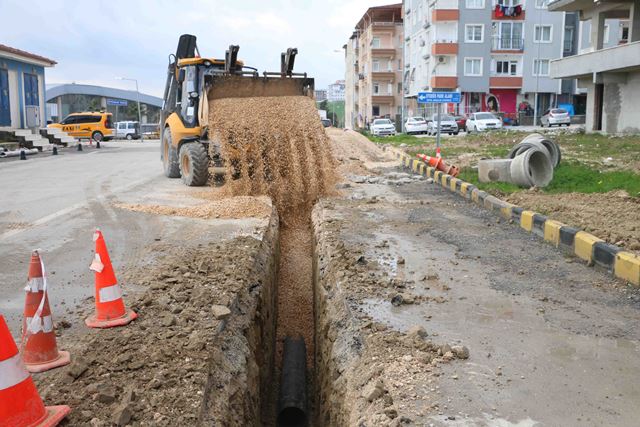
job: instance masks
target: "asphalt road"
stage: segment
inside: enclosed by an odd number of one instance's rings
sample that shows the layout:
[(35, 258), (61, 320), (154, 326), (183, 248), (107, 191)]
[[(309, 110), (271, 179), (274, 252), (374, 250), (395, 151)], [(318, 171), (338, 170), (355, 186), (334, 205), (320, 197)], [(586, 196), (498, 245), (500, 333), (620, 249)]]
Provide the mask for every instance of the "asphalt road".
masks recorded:
[[(94, 228), (99, 227), (103, 232), (118, 277), (125, 268), (146, 263), (156, 255), (147, 248), (151, 242), (181, 242), (186, 237), (195, 240), (202, 236), (207, 239), (223, 238), (246, 226), (248, 220), (211, 221), (140, 213), (114, 207), (115, 202), (172, 205), (193, 205), (203, 201), (191, 196), (198, 188), (184, 186), (180, 179), (166, 179), (162, 172), (158, 141), (143, 142), (106, 142), (99, 150), (87, 146), (82, 153), (72, 148), (61, 150), (58, 156), (34, 156), (25, 161), (0, 161), (0, 182), (4, 183), (0, 196), (0, 313), (6, 317), (14, 337), (19, 333), (24, 301), (24, 293), (31, 251), (40, 248), (49, 275), (50, 297), (55, 320), (65, 319), (71, 322), (74, 328), (83, 329), (83, 323), (77, 312), (93, 305), (87, 299), (94, 293), (93, 274), (88, 268), (93, 257), (94, 245), (92, 238)], [(136, 291), (136, 284), (122, 284), (125, 292)]]

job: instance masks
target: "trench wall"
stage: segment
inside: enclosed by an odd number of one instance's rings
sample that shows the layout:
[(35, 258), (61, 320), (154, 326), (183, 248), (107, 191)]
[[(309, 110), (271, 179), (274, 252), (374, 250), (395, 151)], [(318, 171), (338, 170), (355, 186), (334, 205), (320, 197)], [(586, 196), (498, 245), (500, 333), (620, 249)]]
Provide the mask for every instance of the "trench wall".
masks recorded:
[(231, 314), (214, 333), (214, 348), (208, 365), (208, 379), (205, 387), (198, 421), (198, 425), (251, 426), (259, 426), (269, 418), (268, 398), (271, 389), (274, 360), (277, 292), (276, 285), (279, 250), (278, 216), (274, 207), (254, 260), (250, 280), (242, 284), (242, 290), (236, 294), (230, 307)]

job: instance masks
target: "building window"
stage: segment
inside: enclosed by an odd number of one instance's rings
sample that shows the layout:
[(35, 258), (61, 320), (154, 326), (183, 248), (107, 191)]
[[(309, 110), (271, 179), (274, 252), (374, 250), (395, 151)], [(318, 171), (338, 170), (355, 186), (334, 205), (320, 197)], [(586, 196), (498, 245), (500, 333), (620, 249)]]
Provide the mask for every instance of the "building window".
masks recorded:
[(378, 72), (380, 69), (380, 65), (379, 60), (373, 60), (372, 63), (372, 72)]
[(25, 105), (30, 106), (35, 106), (39, 105), (39, 96), (38, 79), (37, 75), (33, 74), (24, 73), (24, 89)]
[(620, 42), (622, 43), (626, 43), (628, 42), (629, 34), (629, 23), (627, 22), (625, 23), (621, 23), (621, 31)]
[(375, 82), (374, 82), (372, 86), (373, 90), (373, 95), (378, 95), (380, 90), (380, 88), (379, 83)]
[(392, 67), (393, 69), (393, 62), (392, 60), (388, 60), (387, 63), (387, 70), (388, 72), (392, 72), (393, 71)]
[(485, 6), (485, 1), (483, 0), (466, 0), (466, 8), (471, 9), (483, 9)]
[(393, 87), (392, 83), (388, 83), (387, 86), (387, 95), (393, 95)]
[(402, 60), (400, 59), (398, 59), (398, 71), (402, 71)]
[(574, 27), (565, 27), (564, 32), (564, 44), (563, 48), (565, 52), (571, 52), (573, 49), (573, 47)]
[(373, 37), (371, 43), (372, 48), (380, 48), (380, 38), (378, 37)]
[(482, 76), (482, 58), (465, 58), (464, 67), (464, 72), (465, 76)]
[(509, 75), (513, 76), (517, 75), (517, 61), (496, 61), (496, 74), (503, 75)]
[(372, 108), (372, 115), (375, 117), (380, 115), (380, 107), (377, 105), (373, 105)]
[(552, 43), (552, 25), (534, 25), (534, 42), (539, 43)]
[(549, 76), (549, 66), (550, 60), (548, 59), (535, 59), (533, 65), (533, 75), (536, 76)]
[(465, 42), (470, 43), (483, 43), (484, 24), (465, 24)]
[(549, 1), (550, 0), (535, 0), (535, 6), (538, 10), (539, 9), (547, 8)]
[(497, 31), (497, 36), (495, 39), (493, 48), (497, 50), (523, 50), (523, 24), (520, 22), (500, 22), (497, 28), (494, 27), (494, 37)]
[(609, 24), (605, 24), (604, 28), (604, 32), (603, 43), (605, 44), (609, 43), (610, 29), (610, 28)]
[(402, 83), (397, 83), (397, 94), (402, 94)]

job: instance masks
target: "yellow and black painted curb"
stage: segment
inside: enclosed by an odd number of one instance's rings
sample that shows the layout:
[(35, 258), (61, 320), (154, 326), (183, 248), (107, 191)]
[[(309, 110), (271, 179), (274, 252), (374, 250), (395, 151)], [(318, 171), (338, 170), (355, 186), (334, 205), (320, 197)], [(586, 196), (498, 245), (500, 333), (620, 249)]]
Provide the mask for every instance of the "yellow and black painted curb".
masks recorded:
[(431, 178), (439, 185), (467, 199), (484, 208), (494, 212), (504, 218), (518, 223), (524, 230), (537, 235), (553, 245), (570, 253), (585, 261), (590, 267), (595, 265), (605, 269), (618, 278), (640, 287), (640, 256), (628, 252), (617, 246), (609, 244), (595, 236), (537, 213), (509, 203), (491, 195), (466, 182), (428, 166), (421, 160), (412, 158), (405, 153), (394, 148), (386, 147), (401, 163), (402, 167), (420, 175)]

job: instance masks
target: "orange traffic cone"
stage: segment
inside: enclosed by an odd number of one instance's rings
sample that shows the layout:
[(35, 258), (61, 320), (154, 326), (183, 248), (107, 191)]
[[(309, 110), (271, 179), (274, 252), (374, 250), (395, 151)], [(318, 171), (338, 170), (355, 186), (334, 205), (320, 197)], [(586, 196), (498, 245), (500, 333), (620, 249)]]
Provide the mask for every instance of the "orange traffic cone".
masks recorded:
[(70, 363), (70, 354), (65, 351), (58, 351), (49, 303), (45, 270), (38, 251), (33, 251), (29, 268), (28, 283), (25, 288), (26, 292), (21, 349), (23, 360), (28, 370), (34, 373), (40, 372), (66, 365)]
[(90, 317), (85, 320), (87, 326), (95, 328), (106, 328), (126, 325), (137, 318), (137, 314), (131, 310), (126, 310), (122, 297), (121, 290), (117, 282), (104, 239), (100, 230), (96, 229), (94, 236), (94, 241), (96, 242), (95, 257), (90, 267), (95, 273), (95, 295), (96, 311), (95, 315)]
[(29, 374), (22, 362), (20, 355), (3, 316), (0, 314), (0, 427), (54, 427), (71, 412), (70, 407), (65, 405), (45, 407)]
[(417, 154), (416, 156), (428, 164), (428, 165), (454, 177), (456, 177), (459, 173), (459, 169), (455, 166), (451, 166), (447, 165), (442, 157), (438, 156), (434, 157), (422, 154)]

